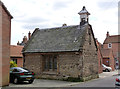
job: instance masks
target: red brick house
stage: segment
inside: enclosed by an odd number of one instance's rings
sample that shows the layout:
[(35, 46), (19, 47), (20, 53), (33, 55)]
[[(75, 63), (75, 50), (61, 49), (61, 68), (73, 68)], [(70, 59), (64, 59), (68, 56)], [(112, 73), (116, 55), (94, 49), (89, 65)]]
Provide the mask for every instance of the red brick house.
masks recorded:
[(115, 62), (113, 52), (111, 49), (103, 49), (101, 50), (103, 59), (103, 64), (107, 65), (105, 66), (110, 66), (112, 69), (113, 71), (115, 68)]
[(10, 62), (9, 64), (10, 60), (10, 45), (11, 31), (11, 19), (13, 18), (3, 3), (0, 1), (0, 86), (4, 86), (9, 85), (9, 74)]
[(98, 73), (102, 73), (103, 71), (102, 65), (103, 63), (103, 58), (101, 50), (102, 48), (102, 44), (98, 42), (97, 38), (96, 41), (96, 42), (98, 50), (97, 52), (98, 58)]
[[(106, 37), (105, 41), (104, 39), (103, 48), (105, 49), (109, 49), (113, 51), (113, 53), (115, 60), (115, 67), (118, 68), (119, 67), (120, 69), (120, 49), (119, 51), (120, 45), (120, 35), (109, 35), (109, 32), (107, 32)], [(119, 65), (119, 66), (118, 67), (118, 65)]]
[(16, 62), (14, 63), (16, 63), (18, 67), (23, 67), (23, 57), (22, 52), (23, 46), (13, 45), (11, 45), (10, 48), (10, 59), (14, 61)]
[(72, 78), (78, 78), (84, 81), (87, 80), (95, 78), (99, 77), (98, 76), (98, 64), (97, 51), (97, 47), (93, 32), (92, 27), (88, 22), (88, 15), (90, 15), (90, 14), (86, 9), (84, 6), (83, 9), (78, 13), (80, 16), (81, 20), (80, 25), (68, 26), (64, 25), (61, 27), (52, 28), (42, 29), (37, 28), (33, 33), (30, 39), (27, 43), (23, 49), (24, 65), (24, 67), (28, 68), (30, 70), (35, 72), (36, 73), (36, 77), (45, 78), (57, 79)]

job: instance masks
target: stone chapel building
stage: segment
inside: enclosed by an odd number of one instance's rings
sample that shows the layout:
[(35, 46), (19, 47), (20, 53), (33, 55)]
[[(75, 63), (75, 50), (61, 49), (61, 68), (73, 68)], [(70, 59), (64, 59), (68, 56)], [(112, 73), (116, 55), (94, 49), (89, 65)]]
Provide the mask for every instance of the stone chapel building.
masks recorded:
[(64, 25), (61, 27), (52, 28), (42, 29), (36, 28), (32, 35), (30, 39), (27, 43), (23, 49), (24, 64), (24, 68), (25, 67), (34, 72), (35, 72), (37, 78), (38, 77), (43, 78), (60, 79), (73, 78), (77, 78), (84, 81), (87, 80), (95, 78), (99, 77), (98, 76), (98, 62), (97, 51), (97, 47), (93, 32), (92, 27), (89, 23), (88, 17), (90, 14), (86, 9), (84, 6), (81, 11), (78, 14), (80, 15), (80, 19), (81, 21), (79, 25), (69, 26)]

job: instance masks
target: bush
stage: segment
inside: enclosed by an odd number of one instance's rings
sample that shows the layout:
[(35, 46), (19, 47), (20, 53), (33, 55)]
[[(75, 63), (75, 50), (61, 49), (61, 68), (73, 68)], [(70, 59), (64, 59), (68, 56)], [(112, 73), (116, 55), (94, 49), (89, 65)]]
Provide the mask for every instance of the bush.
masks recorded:
[(10, 61), (10, 68), (13, 67), (17, 67), (17, 65), (14, 61)]

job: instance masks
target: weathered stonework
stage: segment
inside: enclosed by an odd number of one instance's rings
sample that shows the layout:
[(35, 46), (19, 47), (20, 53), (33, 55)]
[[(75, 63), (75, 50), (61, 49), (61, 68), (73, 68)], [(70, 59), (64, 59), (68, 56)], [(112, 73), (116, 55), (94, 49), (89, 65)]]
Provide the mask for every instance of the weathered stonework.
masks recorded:
[[(77, 78), (83, 81), (89, 80), (91, 79), (98, 78), (98, 67), (97, 50), (94, 42), (94, 38), (92, 34), (91, 29), (87, 29), (86, 32), (86, 34), (84, 38), (82, 39), (85, 40), (81, 51), (71, 52), (53, 52), (49, 53), (51, 52), (45, 53), (24, 53), (25, 57), (24, 55), (25, 63), (25, 67), (34, 72), (35, 72), (36, 76), (36, 78), (40, 78), (55, 79), (62, 79), (73, 78)], [(43, 64), (42, 60), (44, 60), (42, 56), (43, 55), (49, 55), (47, 54), (56, 55), (57, 55), (57, 70), (55, 71), (49, 71), (47, 72), (43, 70)]]
[(91, 14), (86, 10), (85, 5), (82, 10), (78, 13), (80, 15), (80, 19), (81, 19), (80, 25), (68, 26), (65, 25), (65, 26), (55, 28), (41, 29), (37, 28), (33, 33), (30, 39), (23, 49), (23, 53), (25, 62), (25, 67), (26, 67), (31, 70), (32, 70), (36, 73), (36, 77), (43, 78), (51, 79), (70, 80), (77, 80), (84, 81), (98, 77), (98, 66), (97, 47), (96, 42), (94, 36), (94, 34), (92, 30), (92, 26), (90, 25), (88, 21), (88, 16)]
[[(94, 43), (94, 39), (92, 35), (91, 36), (91, 31), (89, 28), (88, 31), (86, 35), (86, 36), (85, 40), (86, 38), (84, 45), (83, 50), (84, 48), (83, 53), (83, 80), (88, 80), (92, 78), (93, 80), (93, 78), (97, 78), (98, 76), (98, 63), (97, 54), (97, 50)], [(89, 41), (90, 39), (91, 41), (92, 42)]]

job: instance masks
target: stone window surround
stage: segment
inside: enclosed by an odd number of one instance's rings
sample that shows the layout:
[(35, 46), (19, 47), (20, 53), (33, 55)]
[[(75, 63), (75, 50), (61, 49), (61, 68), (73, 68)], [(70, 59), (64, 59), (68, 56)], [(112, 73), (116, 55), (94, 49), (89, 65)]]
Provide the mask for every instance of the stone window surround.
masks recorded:
[(43, 58), (42, 62), (43, 60), (42, 64), (43, 62), (43, 71), (44, 73), (55, 72), (57, 71), (57, 56), (56, 55), (52, 55), (48, 54), (50, 55), (43, 55), (42, 54)]

